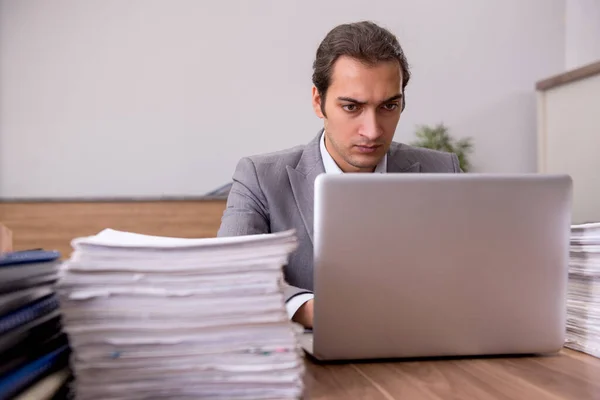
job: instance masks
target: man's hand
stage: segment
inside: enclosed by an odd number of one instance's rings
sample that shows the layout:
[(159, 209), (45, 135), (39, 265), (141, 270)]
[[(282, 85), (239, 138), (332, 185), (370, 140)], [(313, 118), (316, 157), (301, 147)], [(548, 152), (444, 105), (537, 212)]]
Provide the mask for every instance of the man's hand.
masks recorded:
[(300, 324), (306, 328), (312, 329), (313, 325), (313, 316), (314, 304), (313, 306), (314, 300), (312, 299), (306, 302), (297, 310), (292, 319), (292, 321), (296, 322)]

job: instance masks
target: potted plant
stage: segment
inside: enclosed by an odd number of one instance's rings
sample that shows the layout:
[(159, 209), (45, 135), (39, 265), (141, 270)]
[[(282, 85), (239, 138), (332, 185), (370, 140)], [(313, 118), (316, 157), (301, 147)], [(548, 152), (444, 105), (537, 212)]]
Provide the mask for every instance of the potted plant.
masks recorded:
[(413, 146), (432, 149), (456, 154), (462, 171), (467, 172), (470, 170), (471, 166), (468, 156), (472, 152), (473, 148), (472, 138), (464, 138), (457, 140), (449, 134), (449, 129), (441, 123), (433, 127), (425, 125), (421, 125), (417, 127), (416, 134), (417, 140), (411, 143)]

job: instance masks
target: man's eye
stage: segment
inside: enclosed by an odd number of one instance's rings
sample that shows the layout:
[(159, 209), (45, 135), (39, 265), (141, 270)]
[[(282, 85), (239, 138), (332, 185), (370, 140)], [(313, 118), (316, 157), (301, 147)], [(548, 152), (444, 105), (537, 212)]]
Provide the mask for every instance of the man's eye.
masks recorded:
[(398, 104), (396, 103), (391, 103), (384, 105), (384, 109), (388, 110), (386, 111), (391, 111), (395, 110), (398, 106)]
[(352, 112), (356, 111), (358, 107), (354, 104), (350, 104), (346, 105), (343, 105), (342, 107), (345, 111)]

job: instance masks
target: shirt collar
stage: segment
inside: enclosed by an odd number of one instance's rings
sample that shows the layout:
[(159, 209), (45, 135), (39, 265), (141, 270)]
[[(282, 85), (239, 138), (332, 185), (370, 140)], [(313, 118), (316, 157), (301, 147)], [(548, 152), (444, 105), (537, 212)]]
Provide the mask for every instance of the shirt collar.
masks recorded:
[[(325, 173), (343, 173), (343, 172), (331, 156), (326, 148), (325, 143), (325, 132), (323, 132), (321, 136), (320, 143), (320, 151), (325, 171)], [(386, 153), (376, 167), (374, 173), (386, 173), (387, 169), (387, 155)]]

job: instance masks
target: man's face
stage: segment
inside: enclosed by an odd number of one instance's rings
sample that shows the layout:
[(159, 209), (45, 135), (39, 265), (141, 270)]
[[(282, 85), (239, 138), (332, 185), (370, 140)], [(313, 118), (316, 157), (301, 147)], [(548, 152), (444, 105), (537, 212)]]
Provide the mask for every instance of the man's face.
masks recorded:
[(402, 78), (399, 64), (395, 61), (384, 62), (369, 66), (355, 59), (343, 56), (336, 61), (333, 68), (331, 83), (326, 95), (324, 108), (326, 116), (321, 111), (322, 98), (314, 86), (312, 96), (314, 112), (324, 120), (326, 148), (343, 172), (372, 172), (388, 150), (394, 135), (400, 117), (402, 106)]

